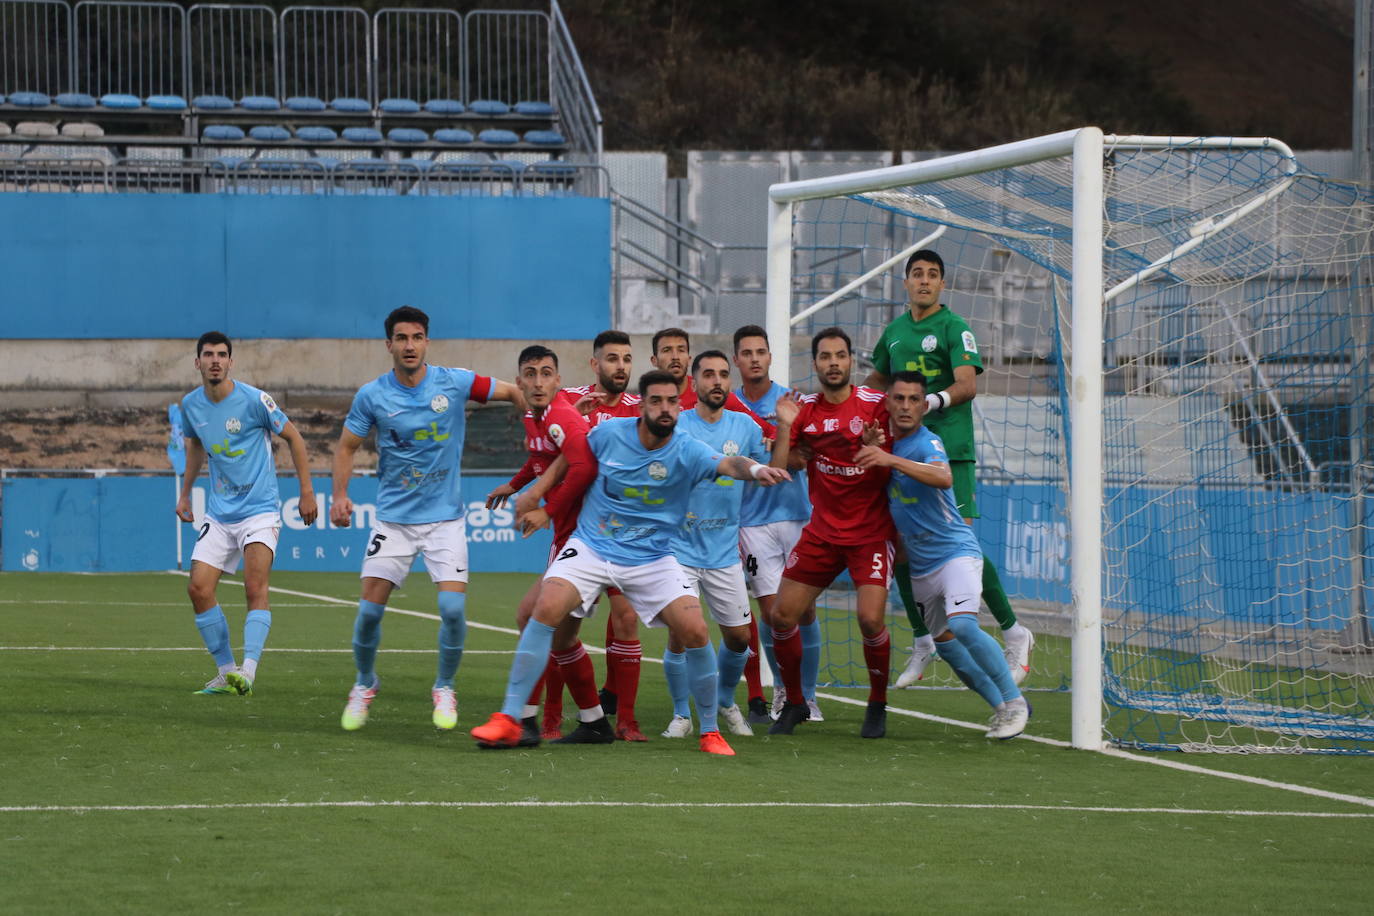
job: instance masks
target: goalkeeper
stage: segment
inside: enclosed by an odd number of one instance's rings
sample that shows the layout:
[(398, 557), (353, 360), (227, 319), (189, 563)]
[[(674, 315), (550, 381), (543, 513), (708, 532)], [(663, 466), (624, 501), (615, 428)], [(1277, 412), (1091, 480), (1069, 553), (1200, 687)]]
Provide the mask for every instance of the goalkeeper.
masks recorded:
[[(975, 337), (966, 321), (940, 302), (945, 280), (944, 262), (936, 251), (922, 248), (906, 260), (903, 280), (910, 308), (884, 328), (871, 356), (874, 368), (865, 385), (886, 391), (897, 371), (917, 371), (925, 378), (929, 390), (924, 425), (942, 440), (948, 452), (954, 495), (959, 512), (969, 525), (979, 514), (975, 499), (975, 455), (971, 403), (977, 393), (977, 375), (983, 371)], [(1007, 663), (1016, 685), (1025, 679), (1034, 638), (1030, 630), (1019, 624), (991, 559), (984, 554), (982, 568), (982, 598), (1002, 628)], [(895, 683), (897, 687), (909, 686), (921, 677), (936, 647), (915, 605), (910, 586), (910, 568), (904, 556), (899, 556), (893, 573), (908, 617), (916, 636), (910, 661)]]

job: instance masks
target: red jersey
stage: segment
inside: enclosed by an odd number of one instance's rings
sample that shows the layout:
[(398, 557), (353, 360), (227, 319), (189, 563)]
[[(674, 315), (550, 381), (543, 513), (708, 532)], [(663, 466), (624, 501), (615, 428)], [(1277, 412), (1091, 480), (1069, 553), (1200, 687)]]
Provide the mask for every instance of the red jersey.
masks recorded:
[[(772, 441), (776, 436), (776, 430), (774, 426), (760, 417), (731, 391), (728, 395), (722, 409), (744, 413), (750, 416), (761, 429), (765, 439)], [(694, 386), (692, 378), (689, 377), (684, 391), (679, 400), (680, 409), (684, 411), (692, 409), (697, 405), (699, 398)]]
[[(602, 420), (617, 417), (638, 417), (640, 413), (641, 396), (624, 390), (612, 405), (596, 404), (592, 411), (586, 418), (591, 427), (598, 425)], [(574, 404), (580, 399), (588, 395), (604, 395), (594, 383), (588, 385), (565, 388), (560, 392), (570, 404)]]
[(886, 491), (890, 475), (888, 469), (862, 468), (852, 462), (861, 445), (865, 424), (877, 422), (886, 430), (889, 416), (885, 406), (883, 391), (853, 385), (849, 399), (839, 404), (831, 404), (820, 394), (800, 395), (800, 411), (792, 426), (791, 445), (794, 449), (800, 442), (811, 449), (811, 457), (807, 464), (809, 494), (813, 509), (808, 527), (828, 543), (850, 545), (895, 538)]
[[(585, 441), (589, 428), (587, 421), (568, 401), (556, 396), (540, 417), (536, 418), (532, 411), (525, 414), (526, 447), (530, 458), (508, 484), (517, 491), (544, 473), (570, 442)], [(551, 519), (555, 544), (563, 543), (576, 526), (582, 496), (596, 469), (585, 465), (571, 466), (562, 481), (552, 487), (545, 498), (545, 507)]]

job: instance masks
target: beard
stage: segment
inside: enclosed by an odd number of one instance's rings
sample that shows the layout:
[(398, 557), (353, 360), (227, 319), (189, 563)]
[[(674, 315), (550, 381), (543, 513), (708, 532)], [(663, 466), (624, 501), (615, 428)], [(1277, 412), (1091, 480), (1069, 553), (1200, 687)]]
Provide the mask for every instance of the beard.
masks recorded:
[(676, 418), (670, 414), (664, 414), (657, 418), (652, 420), (646, 417), (643, 420), (648, 431), (653, 435), (659, 438), (666, 438), (672, 434), (675, 428), (676, 422)]
[(718, 410), (723, 407), (728, 397), (728, 392), (723, 390), (717, 391), (705, 392), (698, 389), (698, 397), (700, 402), (706, 405), (709, 410)]
[(622, 393), (626, 390), (629, 379), (628, 373), (623, 379), (617, 379), (612, 375), (598, 374), (598, 384), (604, 392), (614, 395), (618, 395)]

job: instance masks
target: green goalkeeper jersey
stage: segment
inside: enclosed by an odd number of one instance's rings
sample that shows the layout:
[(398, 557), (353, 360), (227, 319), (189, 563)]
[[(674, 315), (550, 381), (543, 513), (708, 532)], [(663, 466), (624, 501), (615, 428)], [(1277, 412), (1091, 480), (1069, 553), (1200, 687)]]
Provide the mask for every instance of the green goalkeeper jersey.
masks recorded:
[[(924, 375), (929, 393), (941, 392), (955, 382), (954, 369), (959, 366), (972, 366), (978, 374), (983, 372), (975, 338), (967, 322), (942, 304), (936, 312), (917, 322), (909, 309), (885, 328), (874, 349), (872, 360), (875, 371), (890, 378), (899, 371), (918, 371)], [(975, 460), (971, 402), (965, 402), (925, 416), (924, 424), (942, 440), (950, 460)]]

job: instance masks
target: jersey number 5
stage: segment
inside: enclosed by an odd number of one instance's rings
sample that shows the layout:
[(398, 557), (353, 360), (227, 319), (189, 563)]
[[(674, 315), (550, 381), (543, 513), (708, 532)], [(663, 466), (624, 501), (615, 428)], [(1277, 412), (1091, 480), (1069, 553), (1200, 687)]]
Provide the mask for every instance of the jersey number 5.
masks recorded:
[(385, 534), (376, 533), (370, 543), (367, 550), (367, 557), (375, 556), (380, 550), (382, 546), (382, 542), (388, 538)]

